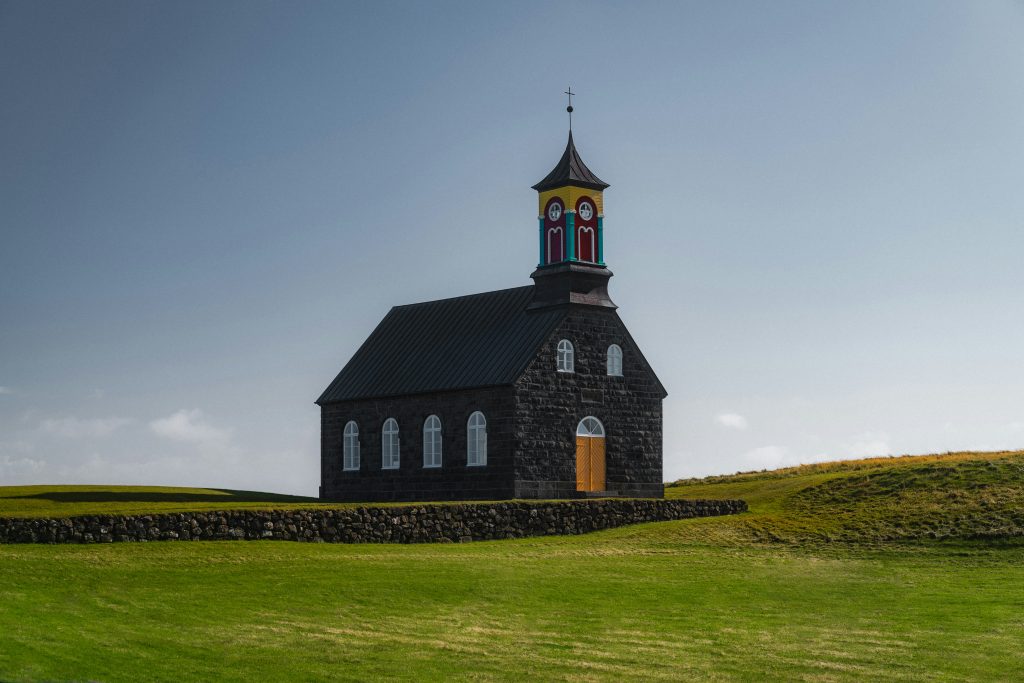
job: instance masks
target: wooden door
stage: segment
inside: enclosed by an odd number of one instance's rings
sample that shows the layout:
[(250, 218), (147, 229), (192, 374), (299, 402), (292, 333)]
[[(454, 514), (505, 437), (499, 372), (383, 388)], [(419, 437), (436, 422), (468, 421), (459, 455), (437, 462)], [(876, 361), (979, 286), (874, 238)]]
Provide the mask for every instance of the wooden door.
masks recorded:
[(605, 444), (605, 437), (590, 437), (590, 455), (591, 491), (606, 491)]
[(589, 446), (590, 438), (583, 436), (577, 436), (576, 443), (576, 469), (577, 491), (589, 491), (590, 479), (590, 451)]
[(576, 445), (576, 478), (578, 491), (604, 491), (606, 486), (605, 449), (605, 437), (595, 437), (577, 436)]

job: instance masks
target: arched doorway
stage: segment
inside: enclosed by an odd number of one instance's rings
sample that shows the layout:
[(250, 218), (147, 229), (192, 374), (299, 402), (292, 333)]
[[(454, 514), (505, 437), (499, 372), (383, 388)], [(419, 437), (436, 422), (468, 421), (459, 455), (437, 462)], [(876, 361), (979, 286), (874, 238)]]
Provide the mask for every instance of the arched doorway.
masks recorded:
[(576, 435), (576, 475), (578, 491), (606, 491), (605, 442), (605, 431), (601, 422), (595, 417), (589, 416), (582, 419), (578, 425)]

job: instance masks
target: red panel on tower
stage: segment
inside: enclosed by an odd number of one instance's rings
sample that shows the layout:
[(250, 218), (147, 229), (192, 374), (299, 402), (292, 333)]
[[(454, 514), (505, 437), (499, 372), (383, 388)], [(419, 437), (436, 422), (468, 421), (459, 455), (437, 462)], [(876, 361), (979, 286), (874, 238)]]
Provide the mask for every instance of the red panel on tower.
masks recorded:
[(597, 217), (596, 204), (591, 198), (584, 196), (579, 199), (576, 204), (576, 217), (575, 221), (576, 241), (576, 258), (581, 261), (593, 263), (597, 262)]
[(553, 197), (546, 205), (544, 218), (545, 264), (557, 263), (565, 260), (565, 227), (566, 223), (564, 206), (561, 198)]

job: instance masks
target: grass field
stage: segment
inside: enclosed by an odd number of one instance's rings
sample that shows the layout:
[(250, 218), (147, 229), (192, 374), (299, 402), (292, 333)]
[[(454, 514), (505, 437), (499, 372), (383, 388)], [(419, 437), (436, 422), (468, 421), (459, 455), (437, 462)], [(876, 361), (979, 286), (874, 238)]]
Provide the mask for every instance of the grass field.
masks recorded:
[(1024, 564), (1020, 504), (1024, 491), (1024, 452), (865, 461), (686, 482), (667, 491), (676, 497), (745, 497), (752, 511), (742, 516), (640, 525), (587, 535), (453, 545), (385, 546), (308, 545), (283, 542), (199, 542), (62, 546), (0, 546), (0, 680), (510, 680), (994, 680), (1024, 679)]

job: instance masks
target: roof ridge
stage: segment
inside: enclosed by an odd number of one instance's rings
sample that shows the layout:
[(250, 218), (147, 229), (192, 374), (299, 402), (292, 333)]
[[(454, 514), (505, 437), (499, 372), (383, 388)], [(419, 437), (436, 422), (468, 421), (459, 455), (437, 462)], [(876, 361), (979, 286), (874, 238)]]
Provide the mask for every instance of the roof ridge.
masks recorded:
[(501, 289), (443, 298), (404, 304), (399, 304), (392, 307), (394, 309), (414, 307), (421, 306), (462, 299), (466, 299), (488, 295), (494, 295), (520, 289), (533, 288), (533, 284), (515, 286)]

